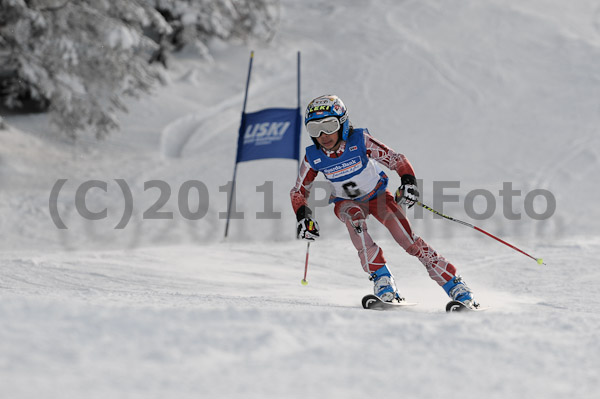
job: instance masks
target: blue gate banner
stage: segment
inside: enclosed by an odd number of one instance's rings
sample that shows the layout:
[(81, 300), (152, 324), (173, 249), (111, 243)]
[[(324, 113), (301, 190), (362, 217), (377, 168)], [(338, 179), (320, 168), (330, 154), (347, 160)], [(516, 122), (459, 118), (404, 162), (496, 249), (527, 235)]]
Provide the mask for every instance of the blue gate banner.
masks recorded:
[(239, 133), (236, 163), (254, 160), (272, 158), (299, 159), (300, 147), (301, 119), (299, 108), (271, 108), (252, 113), (243, 113)]

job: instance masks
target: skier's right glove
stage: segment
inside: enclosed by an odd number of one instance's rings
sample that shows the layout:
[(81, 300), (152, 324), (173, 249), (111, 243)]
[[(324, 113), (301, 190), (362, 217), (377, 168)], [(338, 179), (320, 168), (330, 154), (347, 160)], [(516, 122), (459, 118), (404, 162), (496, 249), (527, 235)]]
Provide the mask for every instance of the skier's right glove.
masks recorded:
[(311, 218), (312, 212), (309, 208), (305, 206), (301, 206), (298, 210), (296, 214), (297, 220), (297, 237), (307, 240), (313, 241), (320, 236), (319, 231), (318, 223)]

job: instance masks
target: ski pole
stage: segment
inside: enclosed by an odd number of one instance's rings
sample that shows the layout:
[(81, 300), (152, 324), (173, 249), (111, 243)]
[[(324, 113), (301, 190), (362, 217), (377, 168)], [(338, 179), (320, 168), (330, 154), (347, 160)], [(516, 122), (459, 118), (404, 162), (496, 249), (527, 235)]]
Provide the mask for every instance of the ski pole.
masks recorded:
[(309, 255), (310, 241), (307, 242), (306, 257), (305, 262), (304, 277), (301, 281), (301, 284), (304, 285), (308, 285), (308, 281), (306, 280), (307, 274), (308, 263)]
[(424, 204), (419, 201), (415, 202), (420, 206), (435, 214), (440, 216), (448, 220), (453, 221), (472, 228), (500, 242), (521, 253), (534, 260), (539, 264), (545, 265), (542, 258), (536, 258), (530, 255), (522, 250), (507, 242), (484, 230), (478, 227), (471, 224), (454, 218), (443, 214), (440, 212)]

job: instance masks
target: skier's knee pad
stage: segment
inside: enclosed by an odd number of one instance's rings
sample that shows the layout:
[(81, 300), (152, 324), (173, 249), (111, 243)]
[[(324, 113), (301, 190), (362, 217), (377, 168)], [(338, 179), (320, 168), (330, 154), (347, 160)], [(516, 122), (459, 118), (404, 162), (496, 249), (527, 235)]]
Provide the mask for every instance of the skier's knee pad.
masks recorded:
[(349, 203), (341, 206), (338, 212), (338, 217), (342, 222), (362, 220), (366, 219), (367, 215), (365, 211), (358, 204)]

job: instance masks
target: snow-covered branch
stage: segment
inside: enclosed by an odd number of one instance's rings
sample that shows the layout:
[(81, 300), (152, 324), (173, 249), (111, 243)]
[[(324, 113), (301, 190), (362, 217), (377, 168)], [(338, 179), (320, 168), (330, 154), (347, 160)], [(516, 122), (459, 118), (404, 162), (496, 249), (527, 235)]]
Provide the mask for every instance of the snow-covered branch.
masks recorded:
[(253, 36), (265, 39), (263, 26), (269, 25), (273, 31), (278, 15), (278, 0), (80, 0), (0, 0), (0, 105), (13, 109), (50, 111), (54, 125), (67, 136), (75, 138), (83, 131), (93, 131), (99, 139), (118, 127), (117, 111), (126, 111), (125, 98), (131, 96), (135, 97), (149, 92), (157, 80), (159, 66), (149, 61), (159, 61), (166, 67), (169, 52), (190, 45), (206, 49), (206, 43), (212, 36), (227, 40)]

